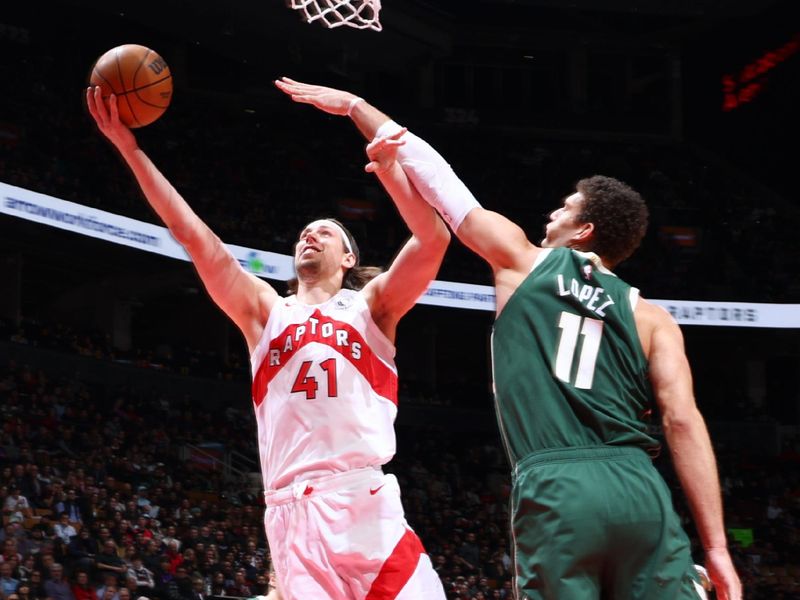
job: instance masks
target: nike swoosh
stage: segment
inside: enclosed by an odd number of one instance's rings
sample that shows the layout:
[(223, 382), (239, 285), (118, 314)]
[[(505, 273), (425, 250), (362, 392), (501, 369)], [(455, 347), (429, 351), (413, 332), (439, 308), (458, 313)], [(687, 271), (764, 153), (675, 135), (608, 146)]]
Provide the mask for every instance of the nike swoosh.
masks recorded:
[(383, 484), (377, 488), (371, 489), (369, 491), (371, 495), (375, 495), (385, 484)]

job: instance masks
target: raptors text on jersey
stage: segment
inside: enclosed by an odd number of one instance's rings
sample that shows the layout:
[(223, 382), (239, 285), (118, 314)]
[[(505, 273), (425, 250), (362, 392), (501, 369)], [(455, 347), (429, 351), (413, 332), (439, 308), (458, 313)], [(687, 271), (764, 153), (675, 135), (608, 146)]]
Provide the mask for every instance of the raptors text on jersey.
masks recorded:
[(318, 305), (303, 305), (293, 296), (276, 304), (271, 313), (263, 334), (251, 358), (253, 373), (253, 398), (258, 428), (259, 449), (265, 489), (278, 489), (302, 480), (368, 466), (378, 467), (391, 459), (395, 451), (394, 423), (397, 400), (397, 374), (394, 362), (394, 347), (373, 321), (363, 294), (350, 290), (342, 290), (326, 302)]

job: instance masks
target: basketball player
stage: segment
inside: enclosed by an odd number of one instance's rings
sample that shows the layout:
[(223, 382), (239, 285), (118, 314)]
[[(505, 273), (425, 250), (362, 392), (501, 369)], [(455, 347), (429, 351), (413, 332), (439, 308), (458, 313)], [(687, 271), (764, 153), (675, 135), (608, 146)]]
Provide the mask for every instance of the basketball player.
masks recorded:
[[(493, 269), (497, 304), (492, 346), (495, 395), (501, 432), (512, 467), (512, 529), (517, 597), (528, 599), (561, 599), (632, 598), (651, 600), (704, 597), (690, 554), (690, 543), (674, 510), (668, 488), (650, 461), (660, 446), (647, 432), (645, 420), (654, 400), (661, 412), (664, 431), (705, 552), (705, 563), (719, 599), (741, 600), (741, 585), (728, 552), (716, 463), (706, 426), (693, 398), (692, 379), (679, 327), (666, 311), (640, 298), (637, 290), (615, 276), (610, 270), (633, 253), (646, 231), (648, 212), (640, 195), (622, 182), (601, 175), (583, 179), (550, 216), (541, 246), (529, 241), (521, 228), (498, 213), (483, 209), (442, 157), (421, 139), (407, 132), (397, 154), (405, 173), (428, 202), (438, 210), (462, 242), (486, 260)], [(382, 136), (402, 130), (376, 109), (350, 93), (283, 79), (275, 84), (296, 101), (309, 103), (331, 114), (349, 114), (363, 133)]]
[[(359, 250), (349, 232), (333, 218), (311, 221), (299, 234), (294, 253), (296, 271), (295, 294), (282, 298), (270, 285), (245, 271), (220, 240), (195, 213), (138, 146), (132, 132), (120, 122), (115, 96), (104, 104), (99, 87), (87, 90), (87, 106), (101, 132), (113, 143), (131, 169), (151, 206), (187, 251), (211, 298), (241, 330), (252, 358), (253, 396), (266, 501), (265, 524), (272, 557), (284, 597), (290, 600), (321, 598), (338, 600), (389, 599), (444, 599), (443, 588), (419, 539), (405, 521), (397, 479), (380, 468), (394, 456), (397, 383), (393, 344), (398, 321), (414, 304), (436, 274), (449, 241), (448, 229), (405, 179), (390, 174), (400, 165), (372, 163), (381, 181), (385, 182), (412, 234), (385, 273), (377, 274), (359, 265)], [(401, 142), (389, 138), (370, 145), (367, 153), (387, 155)]]

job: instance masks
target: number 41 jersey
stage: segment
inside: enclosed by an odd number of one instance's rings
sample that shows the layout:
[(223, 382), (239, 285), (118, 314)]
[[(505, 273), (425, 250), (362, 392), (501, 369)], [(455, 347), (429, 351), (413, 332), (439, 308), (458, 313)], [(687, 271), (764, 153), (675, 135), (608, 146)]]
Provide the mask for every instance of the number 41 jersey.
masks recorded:
[(397, 373), (394, 361), (395, 348), (373, 321), (363, 294), (352, 290), (343, 289), (326, 302), (318, 305), (304, 305), (294, 296), (279, 300), (273, 307), (261, 339), (252, 354), (253, 398), (258, 430), (258, 441), (264, 489), (279, 489), (300, 481), (363, 467), (378, 467), (393, 458), (396, 446), (394, 424), (397, 408)]
[(641, 346), (633, 315), (639, 292), (604, 268), (596, 255), (559, 248), (542, 250), (531, 272), (515, 291), (496, 320), (492, 335), (493, 382), (500, 430), (512, 465), (529, 455), (540, 450), (579, 446), (616, 445), (634, 445), (656, 454), (659, 444), (647, 433), (645, 419), (651, 412), (653, 395), (647, 375), (647, 361)]

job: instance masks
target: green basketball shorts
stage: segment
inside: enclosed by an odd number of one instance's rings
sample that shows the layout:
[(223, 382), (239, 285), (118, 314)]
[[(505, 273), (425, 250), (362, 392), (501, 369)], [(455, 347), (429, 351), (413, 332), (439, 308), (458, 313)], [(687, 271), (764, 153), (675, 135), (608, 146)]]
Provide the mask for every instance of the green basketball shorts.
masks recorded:
[(564, 600), (617, 599), (668, 600), (700, 598), (695, 583), (697, 576), (690, 553), (689, 541), (674, 510), (669, 489), (645, 452), (638, 448), (601, 446), (541, 451), (525, 458), (515, 467), (512, 491), (512, 539), (516, 572), (517, 596), (519, 600)]

